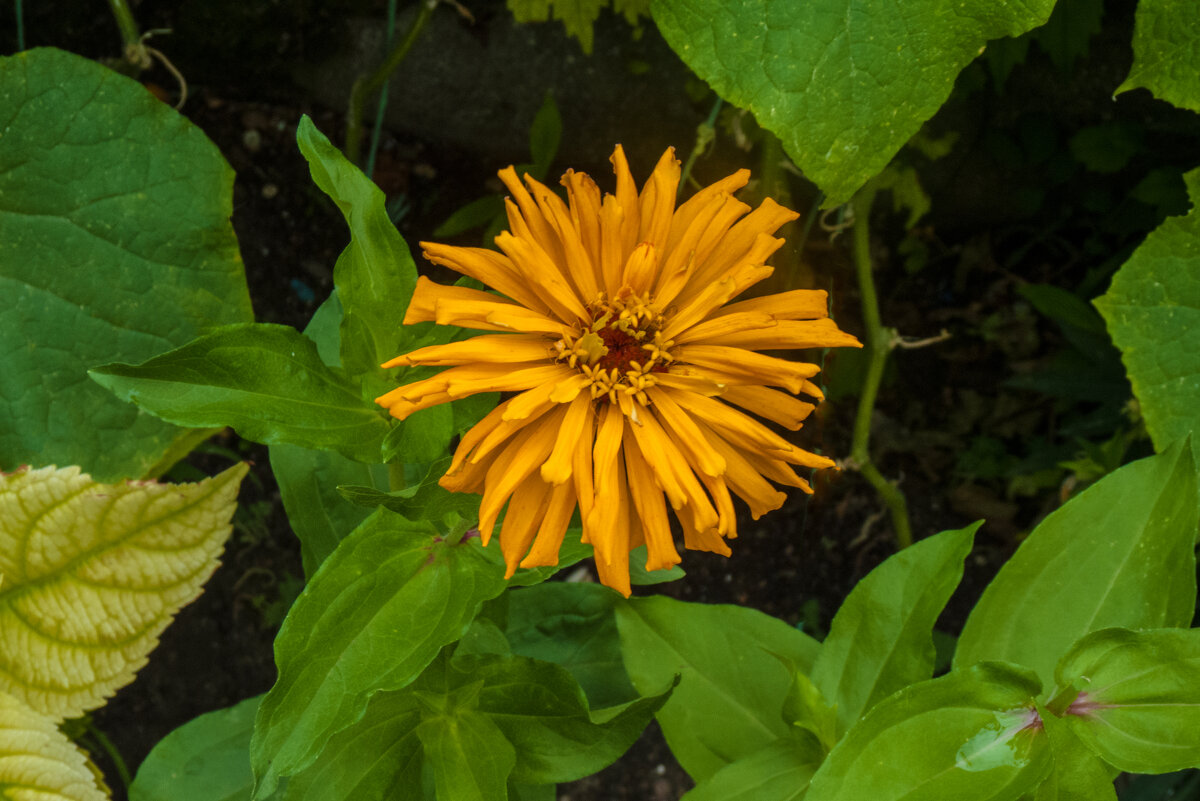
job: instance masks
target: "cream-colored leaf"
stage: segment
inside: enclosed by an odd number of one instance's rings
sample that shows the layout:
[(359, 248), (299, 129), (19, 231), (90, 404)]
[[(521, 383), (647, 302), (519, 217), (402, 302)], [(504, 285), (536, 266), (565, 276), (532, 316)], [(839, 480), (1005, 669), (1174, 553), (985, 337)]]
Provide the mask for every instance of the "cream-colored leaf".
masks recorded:
[(33, 710), (13, 696), (0, 691), (0, 798), (16, 801), (104, 801), (108, 796), (98, 788), (86, 756), (58, 730), (53, 720)]
[(153, 481), (128, 481), (111, 485), (97, 483), (76, 467), (28, 469), (0, 475), (0, 616), (0, 692), (7, 692), (54, 720), (77, 716), (100, 705), (118, 689), (130, 682), (158, 641), (158, 636), (180, 608), (194, 599), (218, 564), (218, 557), (229, 533), (239, 485), (248, 468), (243, 463), (196, 484), (166, 484)]

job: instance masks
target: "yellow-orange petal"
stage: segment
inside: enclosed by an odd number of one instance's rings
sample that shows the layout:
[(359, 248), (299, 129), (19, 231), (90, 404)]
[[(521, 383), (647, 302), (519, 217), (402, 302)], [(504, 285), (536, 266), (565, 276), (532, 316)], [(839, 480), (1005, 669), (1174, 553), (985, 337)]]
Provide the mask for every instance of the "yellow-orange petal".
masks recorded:
[(600, 189), (587, 174), (568, 169), (564, 174), (560, 182), (568, 191), (568, 202), (572, 218), (579, 231), (585, 250), (596, 258), (601, 252), (599, 223), (602, 200)]
[(677, 334), (673, 339), (677, 345), (687, 344), (693, 342), (702, 342), (706, 344), (716, 344), (712, 340), (719, 337), (751, 331), (774, 328), (778, 321), (771, 315), (759, 312), (749, 312), (740, 314), (716, 316), (695, 324)]
[(570, 375), (570, 369), (562, 365), (533, 362), (510, 365), (502, 364), (498, 365), (484, 364), (469, 366), (451, 367), (436, 377), (446, 382), (446, 392), (455, 398), (464, 397), (482, 392), (502, 392), (521, 391), (561, 380)]
[[(716, 345), (689, 344), (676, 348), (676, 359), (702, 368), (711, 368), (711, 374), (719, 383), (727, 377), (734, 380), (725, 383), (745, 383), (785, 387), (794, 394), (804, 389), (804, 381), (817, 373), (820, 369), (817, 365), (793, 362), (743, 349)], [(671, 372), (682, 373), (678, 368)], [(696, 375), (705, 374), (701, 369)]]
[(482, 335), (456, 342), (424, 347), (396, 357), (380, 365), (385, 369), (401, 366), (425, 365), (430, 366), (455, 366), (482, 362), (499, 363), (530, 362), (552, 359), (554, 353), (551, 343), (544, 335), (501, 334), (497, 335)]
[[(839, 347), (863, 347), (860, 341), (852, 335), (841, 331), (831, 318), (800, 321), (782, 320), (771, 326), (758, 329), (747, 329), (714, 334), (705, 338), (706, 344), (745, 348), (753, 350), (826, 348)], [(721, 321), (726, 317), (712, 318)]]
[(573, 512), (576, 507), (576, 498), (573, 484), (567, 482), (551, 488), (545, 504), (544, 515), (529, 552), (520, 563), (520, 567), (525, 568), (555, 565), (559, 563), (559, 552)]
[(667, 431), (670, 437), (679, 447), (690, 463), (698, 472), (713, 476), (723, 474), (725, 467), (724, 459), (714, 451), (692, 419), (672, 398), (669, 390), (665, 390), (658, 387), (650, 387), (646, 391), (652, 405), (652, 412)]
[(615, 297), (620, 289), (624, 266), (627, 259), (623, 242), (624, 212), (616, 198), (607, 194), (603, 200), (600, 218), (600, 230), (601, 242), (599, 275), (605, 292), (611, 297)]
[(565, 260), (562, 266), (568, 279), (578, 296), (590, 300), (598, 295), (599, 287), (596, 268), (592, 256), (585, 248), (581, 234), (574, 221), (568, 207), (549, 189), (526, 175), (526, 180), (534, 194), (548, 221), (556, 233), (561, 244)]
[(640, 223), (640, 216), (638, 200), (638, 192), (623, 149), (618, 143), (610, 159), (616, 178), (616, 200), (622, 212), (621, 231), (622, 263), (639, 241)]
[(656, 479), (682, 521), (683, 517), (680, 511), (686, 505), (696, 528), (702, 529), (717, 526), (718, 515), (706, 493), (698, 480), (692, 467), (671, 437), (664, 431), (654, 414), (643, 414), (643, 425), (631, 427), (643, 455), (654, 470)]
[(654, 245), (649, 242), (642, 242), (632, 252), (625, 264), (621, 283), (623, 287), (628, 287), (636, 294), (643, 294), (650, 288), (657, 274), (658, 262), (658, 254)]
[(711, 253), (699, 266), (688, 285), (681, 293), (681, 298), (685, 299), (699, 291), (709, 282), (726, 272), (749, 252), (760, 236), (773, 234), (782, 225), (799, 217), (797, 213), (782, 206), (770, 198), (765, 198), (759, 207), (733, 225), (720, 239)]
[[(673, 217), (670, 231), (667, 242), (667, 252), (672, 252), (687, 230), (692, 227), (697, 216), (716, 199), (731, 195), (749, 183), (750, 171), (746, 169), (740, 169), (734, 173), (697, 191), (693, 196), (678, 206)], [(749, 211), (751, 207), (747, 206), (745, 211)]]
[[(596, 570), (602, 583), (628, 597), (631, 593), (628, 559), (631, 548), (630, 535), (630, 501), (628, 495), (628, 483), (623, 460), (619, 458), (614, 461), (615, 475), (612, 482), (613, 496), (605, 499), (606, 505), (612, 512), (603, 516), (608, 523), (593, 523), (589, 536), (594, 548)], [(593, 509), (593, 517), (601, 507), (601, 500), (598, 495), (596, 505)]]
[(671, 226), (680, 175), (680, 162), (675, 158), (674, 147), (667, 149), (660, 158), (649, 179), (644, 185), (639, 198), (639, 242), (648, 242), (661, 250), (666, 246)]
[(637, 516), (640, 520), (647, 549), (647, 561), (645, 566), (647, 570), (667, 569), (682, 562), (671, 535), (669, 520), (662, 491), (656, 485), (653, 472), (643, 456), (635, 438), (625, 444), (624, 452), (627, 474), (630, 485), (630, 493)]
[(722, 478), (730, 489), (748, 504), (753, 519), (758, 519), (764, 514), (779, 508), (786, 499), (786, 494), (774, 488), (744, 457), (739, 451), (718, 434), (713, 431), (710, 441), (726, 460), (727, 469)]
[(575, 289), (551, 262), (549, 254), (532, 241), (514, 237), (506, 232), (501, 232), (496, 238), (496, 244), (531, 281), (531, 286), (559, 319), (572, 324), (588, 314)]
[(756, 283), (771, 275), (774, 269), (765, 265), (765, 261), (784, 242), (763, 233), (755, 242), (753, 246), (739, 261), (723, 274), (713, 276), (710, 282), (698, 292), (680, 296), (677, 300), (678, 310), (668, 323), (663, 334), (665, 338), (672, 339), (681, 332), (707, 318), (712, 312)]
[(548, 312), (548, 308), (523, 280), (515, 267), (507, 257), (494, 251), (482, 248), (450, 246), (431, 242), (420, 242), (424, 256), (433, 263), (441, 265), (482, 282), (523, 306), (542, 313)]
[(748, 448), (752, 447), (764, 451), (769, 451), (773, 457), (783, 458), (794, 449), (792, 445), (758, 421), (719, 400), (669, 389), (663, 391), (697, 421), (701, 421), (710, 428), (732, 440), (741, 443)]
[(543, 481), (555, 485), (563, 484), (570, 479), (578, 443), (585, 433), (590, 434), (592, 427), (592, 400), (587, 394), (578, 394), (568, 407), (558, 438), (549, 457), (540, 469), (540, 475)]
[(810, 290), (800, 289), (740, 301), (726, 305), (715, 314), (723, 315), (756, 312), (765, 313), (781, 320), (806, 320), (828, 317), (828, 298), (825, 290)]
[(665, 307), (673, 303), (680, 294), (692, 284), (699, 265), (705, 264), (710, 254), (736, 220), (751, 209), (748, 205), (730, 196), (720, 196), (721, 202), (711, 219), (703, 221), (698, 231), (699, 237), (684, 251), (682, 242), (672, 251), (668, 261), (661, 273), (655, 296), (656, 302)]
[[(548, 254), (553, 264), (561, 263), (563, 256), (561, 246), (550, 224), (544, 217), (539, 207), (519, 178), (514, 167), (510, 166), (499, 171), (498, 175), (515, 200), (525, 227), (529, 232), (532, 240)], [(510, 222), (513, 222), (513, 210), (509, 209)], [(514, 225), (514, 232), (518, 226)]]
[(404, 325), (435, 321), (438, 302), (450, 299), (466, 302), (502, 303), (518, 308), (515, 304), (500, 299), (488, 293), (466, 287), (446, 286), (437, 283), (424, 276), (419, 275), (403, 320)]
[(479, 528), (483, 544), (487, 544), (500, 511), (516, 487), (534, 472), (551, 452), (565, 410), (560, 410), (543, 416), (517, 433), (489, 468), (486, 478), (486, 487), (480, 507), (480, 519)]
[(802, 401), (781, 391), (759, 386), (732, 386), (727, 388), (721, 396), (726, 401), (793, 430), (801, 428), (803, 422), (816, 408), (813, 404)]
[(511, 578), (529, 549), (537, 530), (544, 509), (545, 501), (549, 493), (549, 487), (535, 476), (531, 476), (519, 484), (514, 491), (508, 503), (506, 514), (499, 533), (500, 546), (506, 566), (505, 579)]

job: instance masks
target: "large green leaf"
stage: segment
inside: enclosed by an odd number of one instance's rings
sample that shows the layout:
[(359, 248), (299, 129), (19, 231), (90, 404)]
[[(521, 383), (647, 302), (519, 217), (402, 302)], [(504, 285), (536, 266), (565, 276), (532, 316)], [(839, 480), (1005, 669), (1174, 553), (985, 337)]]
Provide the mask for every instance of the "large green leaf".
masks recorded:
[(1194, 206), (1187, 216), (1169, 218), (1151, 233), (1116, 274), (1108, 293), (1094, 302), (1107, 322), (1113, 339), (1122, 352), (1122, 358), (1156, 449), (1161, 450), (1192, 433), (1194, 453), (1200, 454), (1200, 334), (1200, 170), (1194, 170), (1184, 176)]
[(1134, 61), (1129, 75), (1118, 89), (1117, 93), (1140, 87), (1148, 88), (1159, 98), (1185, 108), (1200, 112), (1200, 15), (1193, 4), (1176, 0), (1139, 0), (1136, 13), (1133, 41)]
[(924, 801), (962, 801), (966, 799), (1011, 800), (1034, 788), (1050, 770), (1052, 760), (1048, 742), (1039, 725), (1033, 699), (1040, 689), (1037, 679), (1029, 671), (1001, 663), (984, 663), (906, 688), (877, 705), (839, 741), (813, 778), (804, 801), (898, 801), (905, 798)]
[(1064, 717), (1075, 733), (1104, 760), (1125, 771), (1141, 773), (1164, 773), (1190, 767), (1200, 767), (1200, 629), (1159, 629), (1151, 630), (1105, 629), (1085, 637), (1063, 658), (1057, 673), (1060, 684), (1082, 690)]
[(1005, 660), (1032, 667), (1047, 687), (1051, 686), (1057, 661), (1080, 638), (1092, 631), (1113, 626), (1136, 628), (1187, 625), (1192, 619), (1196, 597), (1196, 566), (1193, 548), (1197, 527), (1196, 477), (1189, 451), (1180, 443), (1165, 453), (1129, 464), (1105, 477), (1046, 518), (1002, 568), (968, 618), (957, 647), (954, 663), (958, 668), (987, 660)]
[(729, 764), (685, 794), (680, 801), (798, 801), (803, 798), (819, 763), (813, 761), (808, 752), (789, 739), (780, 739), (749, 755)]
[(213, 326), (253, 319), (243, 269), (230, 221), (233, 172), (202, 132), (136, 83), (90, 60), (53, 49), (37, 49), (0, 60), (0, 334), (0, 470), (24, 464), (77, 464), (101, 481), (146, 476), (178, 442), (172, 458), (180, 457), (195, 437), (119, 400), (87, 378), (87, 368), (117, 360), (139, 362), (185, 343)]
[(158, 743), (142, 763), (129, 790), (130, 801), (246, 801), (254, 787), (249, 758), (249, 746), (256, 713), (262, 696), (256, 696), (231, 707), (204, 714), (177, 728)]
[(1047, 21), (1055, 0), (961, 0), (950, 5), (939, 0), (777, 0), (653, 0), (651, 11), (666, 40), (687, 64), (725, 99), (753, 111), (759, 123), (779, 136), (787, 153), (826, 194), (829, 205), (845, 202), (869, 179), (882, 171), (894, 154), (947, 99), (959, 72), (979, 54), (989, 39), (1018, 35)]
[(382, 411), (362, 398), (340, 369), (324, 365), (313, 342), (290, 327), (270, 324), (237, 324), (226, 326), (140, 365), (110, 364), (89, 371), (93, 378), (116, 394), (169, 421), (190, 426), (232, 426), (242, 437), (267, 444), (287, 443), (309, 448), (334, 450), (352, 459), (368, 463), (378, 463), (382, 442), (390, 427)]
[(1033, 795), (1032, 801), (1117, 801), (1113, 780), (1114, 769), (1107, 765), (1079, 740), (1067, 723), (1043, 708), (1039, 707), (1044, 729), (1048, 735), (1054, 762), (1052, 770)]
[(439, 715), (426, 717), (416, 729), (434, 778), (437, 798), (458, 801), (508, 801), (507, 785), (515, 760), (514, 749), (488, 716), (472, 710), (457, 709)]
[(876, 703), (907, 685), (932, 678), (935, 659), (932, 629), (944, 606), (961, 579), (964, 559), (971, 549), (974, 534), (981, 522), (963, 529), (940, 533), (894, 555), (860, 581), (840, 608), (814, 664), (811, 679), (826, 700), (837, 705), (838, 731), (845, 732)]
[(794, 670), (809, 671), (819, 648), (816, 641), (781, 621), (751, 609), (733, 606), (693, 604), (662, 597), (652, 597), (621, 602), (615, 607), (624, 663), (636, 689), (644, 695), (657, 692), (678, 673), (682, 681), (657, 717), (674, 755), (696, 782), (710, 777), (724, 766), (753, 753), (790, 733), (781, 713)]
[(256, 798), (268, 798), (279, 778), (296, 774), (313, 763), (327, 738), (359, 721), (372, 694), (407, 687), (444, 646), (462, 636), (483, 603), (504, 590), (503, 574), (483, 558), (475, 544), (446, 541), (429, 522), (411, 522), (381, 507), (329, 555), (291, 609), (274, 644), (279, 678), (262, 703), (251, 750), (257, 781)]
[(334, 270), (334, 282), (343, 310), (340, 326), (340, 361), (352, 378), (363, 380), (367, 396), (372, 397), (391, 387), (379, 365), (399, 354), (402, 331), (401, 321), (416, 283), (416, 269), (407, 246), (387, 213), (383, 192), (341, 153), (315, 126), (309, 117), (303, 115), (297, 129), (297, 142), (309, 165), (314, 182), (338, 205), (350, 229), (350, 243), (339, 257)]

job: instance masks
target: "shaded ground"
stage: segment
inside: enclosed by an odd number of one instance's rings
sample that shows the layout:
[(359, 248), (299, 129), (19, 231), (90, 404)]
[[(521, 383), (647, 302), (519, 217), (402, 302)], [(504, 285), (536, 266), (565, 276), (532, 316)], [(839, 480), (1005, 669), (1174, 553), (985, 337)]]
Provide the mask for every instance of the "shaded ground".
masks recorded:
[[(878, 280), (884, 321), (912, 338), (933, 337), (945, 328), (952, 338), (926, 349), (897, 352), (876, 411), (874, 451), (883, 474), (901, 479), (917, 538), (986, 517), (962, 584), (940, 626), (955, 633), (983, 588), (1028, 528), (1072, 491), (1074, 476), (1054, 465), (1079, 450), (1078, 440), (1102, 441), (1122, 424), (1108, 397), (1089, 396), (1101, 378), (1085, 372), (1076, 396), (1011, 379), (1037, 377), (1065, 346), (1064, 332), (1035, 311), (1020, 288), (1045, 282), (1074, 290), (1091, 280), (1099, 292), (1140, 230), (1115, 224), (1133, 217), (1147, 231), (1162, 209), (1088, 201), (1090, 173), (1075, 164), (1061, 183), (1048, 183), (1046, 164), (1004, 150), (1003, 136), (1023, 147), (1058, 96), (1090, 92), (1100, 99), (1074, 102), (1067, 111), (1087, 123), (1100, 119), (1087, 103), (1107, 102), (1123, 54), (1106, 51), (1082, 65), (1074, 86), (1048, 79), (1049, 64), (1035, 55), (1009, 79), (1026, 100), (1019, 108), (990, 96), (952, 102), (931, 128), (957, 131), (961, 146), (925, 176), (935, 209), (915, 232), (906, 232), (899, 214), (879, 216)], [(313, 187), (294, 142), (295, 124), (304, 112), (337, 142), (345, 126), (341, 111), (322, 106), (290, 81), (290, 67), (337, 47), (339, 24), (349, 11), (379, 12), (382, 3), (296, 3), (291, 17), (279, 17), (272, 3), (147, 2), (136, 9), (145, 27), (175, 27), (182, 43), (172, 52), (192, 86), (184, 112), (213, 139), (237, 172), (233, 215), (258, 320), (302, 327), (330, 289), (333, 263), (346, 240), (345, 225), (330, 202)], [(201, 598), (182, 612), (135, 681), (95, 715), (98, 723), (133, 770), (163, 735), (197, 715), (267, 690), (274, 678), (271, 644), (285, 601), (295, 593), (300, 561), (263, 448), (228, 436), (190, 462), (208, 474), (239, 458), (253, 462), (225, 559)], [(686, 579), (654, 590), (690, 601), (749, 605), (820, 635), (853, 585), (894, 550), (892, 529), (872, 489), (848, 469), (819, 476), (814, 499), (794, 493), (783, 510), (758, 521), (742, 520), (732, 559), (693, 553), (685, 555)], [(424, 239), (456, 208), (484, 193), (498, 164), (444, 141), (386, 132), (376, 172), (409, 243)], [(653, 725), (624, 759), (596, 776), (560, 788), (560, 799), (676, 799), (690, 786)], [(55, 44), (96, 58), (116, 51), (116, 32), (101, 6), (85, 11), (49, 2), (30, 12), (29, 44)], [(837, 456), (848, 453), (855, 409), (856, 361), (830, 359), (830, 400), (799, 435), (801, 445)], [(833, 294), (841, 327), (862, 332), (845, 237), (833, 240), (817, 227), (797, 261)], [(759, 152), (737, 149), (737, 118), (722, 118), (716, 154), (695, 169), (701, 180), (715, 180), (734, 166), (755, 166)], [(1158, 163), (1173, 163), (1172, 120), (1153, 122), (1161, 111), (1134, 104), (1121, 112), (1142, 120)], [(1049, 136), (1052, 158), (1065, 159), (1070, 122), (1054, 118)], [(1117, 41), (1131, 6), (1116, 1), (1109, 10), (1117, 32), (1103, 35)], [(806, 211), (813, 191), (797, 179), (783, 179)], [(202, 32), (221, 14), (227, 14), (217, 41)], [(171, 92), (172, 78), (159, 68), (147, 76)], [(1128, 166), (1130, 187), (1155, 164)], [(693, 109), (701, 119), (713, 100), (702, 94)], [(911, 271), (903, 261), (921, 252), (926, 266)], [(102, 770), (117, 784), (110, 762), (98, 755)], [(588, 121), (570, 118), (564, 137)], [(1135, 440), (1125, 458), (1146, 447)], [(1013, 207), (1022, 196), (1034, 209)], [(683, 156), (692, 141), (678, 141)]]

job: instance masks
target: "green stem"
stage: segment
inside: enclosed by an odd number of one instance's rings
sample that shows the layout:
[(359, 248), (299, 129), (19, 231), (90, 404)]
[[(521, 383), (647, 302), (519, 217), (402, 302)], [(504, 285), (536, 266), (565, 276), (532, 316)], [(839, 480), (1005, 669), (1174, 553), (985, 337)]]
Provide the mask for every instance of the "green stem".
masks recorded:
[(724, 101), (718, 96), (706, 120), (697, 128), (697, 140), (682, 169), (678, 186), (677, 195), (681, 196), (691, 177), (691, 173), (694, 165), (699, 156), (707, 149), (715, 133), (715, 122)]
[(25, 50), (25, 42), (23, 18), (23, 0), (15, 0), (15, 9), (17, 36), (17, 52)]
[(94, 722), (89, 718), (86, 724), (89, 735), (94, 738), (108, 756), (116, 768), (118, 776), (127, 792), (132, 782), (132, 777), (122, 756), (117, 748), (102, 730), (95, 726)]
[(372, 73), (360, 76), (355, 82), (350, 94), (347, 121), (345, 151), (346, 159), (358, 165), (361, 153), (362, 120), (366, 99), (384, 86), (391, 74), (405, 58), (430, 18), (438, 0), (421, 0), (419, 11), (403, 39), (394, 45), (382, 64)]
[[(388, 97), (389, 81), (385, 81), (380, 89), (364, 174), (370, 178), (373, 178), (378, 149)], [(395, 37), (395, 28), (397, 0), (388, 0), (386, 38), (386, 44), (389, 49), (393, 46)]]
[(871, 462), (869, 448), (871, 420), (888, 355), (896, 332), (882, 326), (873, 277), (869, 246), (870, 242), (869, 216), (875, 190), (869, 186), (859, 191), (854, 200), (855, 221), (853, 227), (854, 260), (861, 298), (863, 319), (866, 330), (866, 346), (869, 359), (867, 372), (859, 399), (852, 439), (851, 457), (857, 468), (880, 495), (889, 508), (899, 547), (905, 548), (912, 544), (912, 536), (905, 497), (895, 484), (887, 480)]

